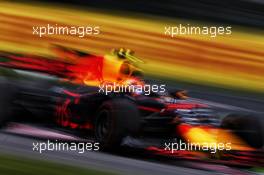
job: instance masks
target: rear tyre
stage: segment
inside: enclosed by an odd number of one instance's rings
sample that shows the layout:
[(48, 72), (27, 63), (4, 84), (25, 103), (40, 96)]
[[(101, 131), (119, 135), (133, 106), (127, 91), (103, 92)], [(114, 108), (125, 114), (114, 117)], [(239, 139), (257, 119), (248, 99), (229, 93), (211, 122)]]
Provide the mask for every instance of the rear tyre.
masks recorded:
[(14, 94), (12, 89), (6, 80), (3, 80), (1, 77), (0, 82), (0, 127), (4, 127), (5, 126), (7, 122), (11, 120), (12, 110), (12, 106), (13, 94)]
[(257, 119), (259, 118), (253, 116), (245, 115), (231, 114), (233, 115), (229, 115), (223, 119), (221, 126), (225, 129), (229, 129), (231, 130), (241, 138), (249, 145), (254, 148), (259, 148), (263, 147), (263, 135), (261, 123), (260, 119)]
[(136, 104), (131, 101), (127, 99), (113, 99), (103, 103), (99, 109), (95, 121), (95, 135), (96, 141), (100, 143), (100, 150), (116, 150), (120, 145), (124, 137), (135, 134), (139, 130), (140, 124), (140, 115), (138, 110)]

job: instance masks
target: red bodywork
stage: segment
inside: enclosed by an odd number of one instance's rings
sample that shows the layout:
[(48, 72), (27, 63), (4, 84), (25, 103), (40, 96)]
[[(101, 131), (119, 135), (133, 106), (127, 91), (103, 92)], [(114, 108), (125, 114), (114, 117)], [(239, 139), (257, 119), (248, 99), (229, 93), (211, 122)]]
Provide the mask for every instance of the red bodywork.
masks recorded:
[(67, 79), (75, 82), (82, 83), (84, 79), (89, 77), (95, 80), (101, 81), (102, 79), (103, 57), (101, 56), (88, 55), (79, 59), (77, 59), (73, 62), (67, 62), (66, 60), (59, 58), (50, 58), (38, 56), (26, 55), (21, 55), (4, 52), (0, 54), (0, 56), (7, 60), (3, 62), (0, 62), (0, 66), (22, 70), (26, 70), (38, 72), (45, 73)]

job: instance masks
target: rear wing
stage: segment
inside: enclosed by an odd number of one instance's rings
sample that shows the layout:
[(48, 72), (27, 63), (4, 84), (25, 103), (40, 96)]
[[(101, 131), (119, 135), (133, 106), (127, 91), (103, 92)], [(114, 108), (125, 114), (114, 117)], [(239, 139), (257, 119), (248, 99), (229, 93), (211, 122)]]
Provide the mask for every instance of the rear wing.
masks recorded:
[(37, 72), (51, 74), (49, 75), (54, 75), (60, 77), (65, 77), (69, 73), (67, 67), (73, 64), (65, 62), (64, 62), (55, 58), (40, 56), (30, 55), (17, 53), (13, 53), (2, 51), (0, 51), (0, 66), (3, 67), (15, 69), (33, 71)]

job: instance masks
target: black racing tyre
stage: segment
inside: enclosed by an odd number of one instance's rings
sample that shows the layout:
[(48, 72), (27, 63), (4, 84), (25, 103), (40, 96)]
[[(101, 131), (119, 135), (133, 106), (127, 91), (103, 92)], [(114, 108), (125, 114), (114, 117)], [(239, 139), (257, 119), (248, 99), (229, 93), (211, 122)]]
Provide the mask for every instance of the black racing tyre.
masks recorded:
[(100, 143), (100, 150), (116, 150), (120, 145), (124, 137), (135, 134), (139, 130), (140, 124), (140, 120), (141, 118), (139, 112), (135, 103), (127, 99), (116, 98), (118, 99), (114, 99), (106, 101), (102, 104), (97, 113), (95, 120), (95, 129), (94, 127), (96, 141)]
[(231, 114), (224, 118), (221, 125), (222, 128), (231, 130), (241, 138), (248, 144), (252, 147), (255, 148), (262, 148), (263, 146), (263, 136), (262, 125), (260, 119), (254, 116), (249, 115)]
[(9, 121), (10, 121), (12, 113), (12, 104), (13, 94), (13, 89), (8, 83), (8, 81), (2, 78), (0, 78), (0, 127), (6, 126), (4, 125)]

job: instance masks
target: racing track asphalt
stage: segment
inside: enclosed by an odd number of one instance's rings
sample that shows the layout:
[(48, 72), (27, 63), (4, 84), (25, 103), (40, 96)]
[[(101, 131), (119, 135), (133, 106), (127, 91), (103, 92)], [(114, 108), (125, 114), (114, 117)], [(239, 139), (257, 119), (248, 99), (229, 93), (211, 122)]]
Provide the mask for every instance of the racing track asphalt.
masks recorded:
[(157, 175), (164, 174), (168, 175), (178, 173), (176, 174), (188, 175), (206, 175), (211, 173), (206, 171), (200, 170), (195, 170), (188, 168), (181, 167), (162, 164), (151, 162), (139, 160), (113, 155), (97, 152), (85, 152), (84, 154), (80, 154), (77, 152), (69, 152), (65, 151), (61, 152), (46, 152), (41, 154), (37, 152), (32, 151), (32, 143), (37, 141), (37, 139), (33, 139), (11, 135), (3, 133), (0, 133), (0, 152), (6, 154), (10, 154), (18, 156), (25, 156), (25, 155), (29, 158), (40, 160), (46, 160), (63, 164), (84, 167), (91, 169), (102, 170), (120, 174), (139, 174), (148, 174)]
[(149, 160), (138, 158), (126, 156), (122, 156), (113, 154), (109, 154), (100, 152), (94, 152), (88, 151), (82, 154), (74, 151), (63, 151), (49, 152), (47, 151), (41, 154), (39, 152), (33, 151), (33, 142), (45, 142), (39, 138), (27, 137), (20, 135), (12, 134), (5, 132), (0, 132), (0, 154), (13, 155), (13, 156), (24, 157), (34, 160), (43, 160), (60, 164), (79, 167), (86, 168), (113, 173), (115, 174), (142, 175), (150, 174), (155, 175), (159, 175), (163, 174), (170, 175), (176, 174), (183, 175), (196, 175), (229, 174), (252, 175), (253, 173), (242, 169), (232, 168), (222, 165), (211, 164), (187, 161), (183, 161), (179, 162), (171, 163), (162, 162), (157, 160)]

